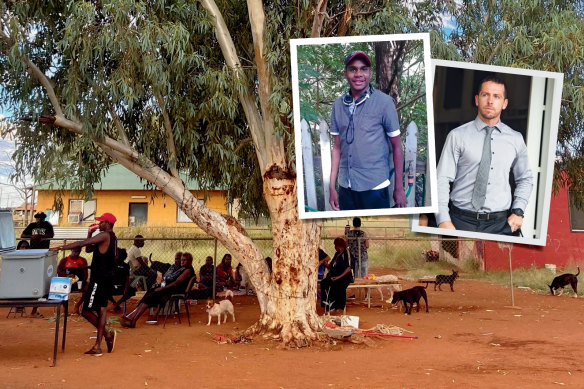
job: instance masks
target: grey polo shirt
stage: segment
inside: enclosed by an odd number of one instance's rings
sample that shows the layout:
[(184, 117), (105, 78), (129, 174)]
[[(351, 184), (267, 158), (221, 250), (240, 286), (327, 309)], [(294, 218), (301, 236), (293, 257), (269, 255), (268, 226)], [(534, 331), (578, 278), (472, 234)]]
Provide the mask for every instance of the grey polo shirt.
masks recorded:
[[(521, 134), (500, 121), (495, 125), (496, 129), (491, 133), (491, 144), (492, 156), (486, 195), (486, 200), (482, 208), (477, 210), (472, 206), (471, 201), (476, 177), (482, 154), (486, 125), (478, 116), (474, 120), (452, 130), (448, 135), (437, 167), (438, 211), (435, 218), (438, 224), (450, 220), (448, 205), (450, 199), (455, 207), (475, 212), (495, 212), (518, 208), (525, 210), (533, 187), (533, 176), (529, 164), (526, 145)], [(513, 171), (516, 186), (512, 200), (509, 179), (509, 171)], [(450, 191), (450, 182), (453, 186)]]
[(372, 89), (370, 97), (361, 104), (355, 106), (353, 115), (354, 133), (354, 139), (350, 133), (347, 140), (347, 132), (350, 120), (350, 114), (341, 97), (336, 100), (332, 108), (330, 134), (335, 136), (339, 136), (341, 155), (339, 166), (338, 182), (340, 186), (357, 191), (369, 191), (389, 179), (389, 150), (390, 146), (389, 137), (395, 137), (400, 135), (398, 117), (393, 98), (378, 90)]

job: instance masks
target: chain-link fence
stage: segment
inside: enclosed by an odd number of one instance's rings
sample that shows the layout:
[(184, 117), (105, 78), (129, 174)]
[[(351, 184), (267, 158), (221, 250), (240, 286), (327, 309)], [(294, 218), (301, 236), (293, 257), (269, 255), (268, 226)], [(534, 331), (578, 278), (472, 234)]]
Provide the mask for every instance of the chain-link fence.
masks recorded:
[[(420, 268), (427, 262), (442, 260), (458, 265), (462, 262), (473, 262), (473, 266), (481, 269), (482, 259), (476, 249), (474, 240), (456, 239), (434, 239), (415, 237), (396, 237), (392, 238), (378, 237), (369, 237), (368, 242), (367, 255), (369, 268), (415, 269)], [(211, 256), (218, 264), (228, 251), (216, 239), (200, 237), (192, 238), (159, 238), (144, 236), (144, 246), (140, 249), (143, 256), (155, 261), (172, 264), (176, 252), (190, 252), (193, 256), (193, 267), (198, 270), (205, 262), (206, 256)], [(272, 256), (272, 239), (267, 237), (257, 237), (252, 239), (260, 249), (264, 257)], [(335, 238), (322, 235), (321, 246), (324, 251), (332, 257), (335, 251), (333, 242)], [(129, 249), (133, 243), (133, 238), (118, 238), (118, 247)], [(70, 243), (76, 239), (61, 240), (53, 239), (50, 246), (55, 246)], [(349, 244), (361, 247), (362, 238), (350, 238)], [(59, 252), (59, 258), (69, 255), (69, 251)], [(237, 257), (234, 256), (233, 266), (237, 266)], [(361, 258), (365, 255), (360, 253), (356, 257)], [(92, 255), (86, 255), (89, 262)]]

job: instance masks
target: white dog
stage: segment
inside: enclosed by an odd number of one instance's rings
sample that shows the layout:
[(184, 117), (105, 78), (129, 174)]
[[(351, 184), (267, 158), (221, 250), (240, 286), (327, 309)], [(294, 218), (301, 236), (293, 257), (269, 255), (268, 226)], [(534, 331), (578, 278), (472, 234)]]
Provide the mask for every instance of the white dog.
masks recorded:
[(230, 300), (234, 297), (232, 290), (227, 290), (225, 299), (217, 303), (213, 304), (213, 300), (207, 300), (206, 310), (208, 313), (208, 325), (210, 325), (213, 316), (217, 316), (218, 320), (218, 325), (222, 324), (221, 323), (221, 317), (224, 313), (224, 323), (226, 322), (228, 312), (232, 317), (235, 323), (234, 306)]

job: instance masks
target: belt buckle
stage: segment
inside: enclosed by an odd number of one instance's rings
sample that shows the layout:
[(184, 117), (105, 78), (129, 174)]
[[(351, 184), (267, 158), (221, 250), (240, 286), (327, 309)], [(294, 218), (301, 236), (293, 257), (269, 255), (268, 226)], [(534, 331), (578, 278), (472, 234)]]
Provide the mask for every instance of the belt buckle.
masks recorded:
[[(483, 213), (477, 212), (476, 220), (490, 220), (490, 213), (485, 213), (487, 212)], [(481, 219), (481, 216), (486, 216), (486, 219)]]

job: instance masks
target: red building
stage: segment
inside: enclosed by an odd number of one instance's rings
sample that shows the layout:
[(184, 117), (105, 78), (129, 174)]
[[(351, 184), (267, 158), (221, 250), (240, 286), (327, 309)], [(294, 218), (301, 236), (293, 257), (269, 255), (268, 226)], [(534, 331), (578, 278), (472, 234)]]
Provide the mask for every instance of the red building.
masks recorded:
[[(584, 211), (577, 209), (570, 203), (568, 189), (562, 188), (557, 195), (552, 195), (547, 235), (546, 246), (541, 246), (513, 244), (511, 253), (512, 257), (513, 268), (542, 267), (546, 264), (556, 264), (558, 269), (562, 269), (567, 266), (571, 268), (580, 265), (584, 268)], [(500, 248), (497, 242), (486, 241), (474, 243), (477, 252), (483, 251), (483, 255), (485, 270), (501, 270), (509, 268), (508, 252), (506, 248)], [(479, 243), (483, 243), (482, 251)]]

